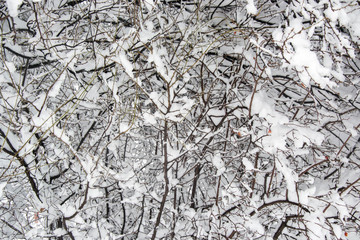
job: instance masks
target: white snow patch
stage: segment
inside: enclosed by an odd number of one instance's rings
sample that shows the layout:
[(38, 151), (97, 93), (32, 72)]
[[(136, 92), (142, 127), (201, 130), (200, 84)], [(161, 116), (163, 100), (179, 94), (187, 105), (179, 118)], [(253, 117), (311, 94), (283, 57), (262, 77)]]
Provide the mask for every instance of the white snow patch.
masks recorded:
[(9, 62), (7, 61), (5, 62), (7, 69), (8, 67), (9, 72), (12, 73), (16, 71), (16, 68), (13, 62)]
[(157, 72), (168, 82), (172, 81), (171, 80), (171, 79), (167, 73), (167, 70), (165, 65), (163, 61), (161, 56), (165, 56), (168, 55), (168, 54), (165, 48), (157, 48), (154, 46), (152, 51), (149, 55), (148, 57), (148, 61), (149, 63), (154, 62)]
[(252, 15), (256, 15), (257, 13), (257, 9), (255, 5), (253, 0), (247, 0), (248, 4), (246, 5), (246, 9), (248, 13), (248, 14)]
[(221, 175), (225, 172), (226, 169), (225, 164), (221, 157), (221, 154), (220, 153), (216, 153), (213, 158), (212, 161), (213, 165), (217, 168), (217, 171), (216, 176), (220, 176)]
[(304, 205), (308, 205), (309, 203), (309, 196), (310, 196), (314, 195), (316, 191), (316, 187), (312, 187), (312, 188), (307, 189), (303, 191), (299, 191), (299, 202)]
[(337, 239), (341, 239), (343, 232), (340, 226), (335, 224), (333, 224), (331, 225), (335, 235), (336, 235)]
[(59, 229), (55, 229), (54, 232), (55, 235), (60, 237), (61, 236), (68, 234), (67, 233), (67, 231), (66, 230), (62, 228), (57, 228)]
[(60, 209), (61, 211), (65, 217), (69, 217), (76, 213), (76, 209), (72, 206), (68, 205), (70, 206), (60, 206)]
[(10, 16), (13, 17), (17, 17), (18, 13), (18, 7), (22, 4), (23, 0), (6, 0), (7, 5), (9, 12)]
[(63, 73), (56, 81), (52, 87), (49, 91), (48, 96), (51, 97), (56, 97), (59, 93), (61, 87), (65, 79), (65, 75)]
[(245, 226), (255, 232), (259, 234), (263, 234), (265, 233), (265, 229), (264, 228), (259, 221), (259, 219), (255, 218), (250, 218), (249, 220), (248, 218), (246, 222), (245, 220)]
[(300, 148), (302, 148), (304, 144), (305, 143), (309, 145), (310, 145), (313, 143), (317, 145), (321, 145), (321, 144), (324, 140), (324, 136), (322, 133), (315, 130), (307, 127), (291, 126), (292, 128), (297, 130), (295, 133), (293, 138), (292, 139), (294, 142), (295, 147)]
[(272, 32), (272, 36), (274, 40), (275, 41), (280, 42), (282, 39), (284, 35), (283, 31), (279, 28), (277, 29)]
[(331, 201), (330, 201), (334, 207), (338, 210), (340, 217), (340, 219), (345, 219), (345, 217), (350, 216), (350, 214), (345, 203), (341, 198), (338, 192), (333, 191), (331, 195)]
[(325, 226), (326, 225), (324, 217), (322, 212), (318, 210), (315, 210), (315, 212), (307, 213), (305, 213), (304, 218), (304, 222), (309, 230), (307, 232), (309, 239), (314, 240), (324, 240), (325, 238), (325, 229), (321, 226)]
[(358, 132), (356, 128), (358, 124), (355, 119), (345, 119), (344, 118), (343, 123), (346, 128), (346, 130), (350, 132), (352, 136), (357, 136), (358, 134)]
[(98, 189), (97, 188), (93, 189), (89, 188), (88, 193), (88, 197), (91, 198), (103, 197), (104, 194)]
[(152, 114), (146, 112), (143, 114), (145, 122), (150, 123), (148, 124), (155, 125), (157, 122), (155, 116)]
[(125, 123), (121, 123), (120, 122), (119, 127), (120, 132), (127, 132), (130, 128), (131, 127), (127, 124)]
[(243, 157), (242, 162), (244, 165), (246, 170), (249, 171), (254, 169), (254, 167), (252, 163), (246, 158), (244, 158)]
[(241, 54), (244, 52), (245, 47), (243, 46), (237, 45), (234, 49), (234, 53), (238, 53)]
[(286, 158), (286, 156), (284, 156), (281, 154), (280, 154), (277, 160), (278, 160), (278, 163), (276, 164), (276, 168), (281, 172), (285, 179), (287, 186), (288, 191), (289, 189), (290, 195), (292, 195), (291, 193), (296, 193), (296, 182), (298, 181), (298, 177), (296, 173), (288, 166), (288, 161)]
[(114, 155), (117, 159), (120, 159), (119, 151), (117, 147), (120, 146), (121, 146), (121, 144), (119, 140), (113, 140), (108, 146), (108, 148)]
[(195, 210), (191, 208), (187, 208), (184, 212), (184, 214), (183, 212), (184, 216), (189, 217), (187, 218), (192, 219), (194, 218), (196, 214)]
[(70, 140), (68, 136), (66, 134), (64, 129), (61, 129), (54, 125), (53, 127), (52, 125), (52, 132), (56, 137), (60, 139), (65, 143), (68, 145), (70, 145)]
[(1, 183), (0, 184), (0, 199), (1, 199), (3, 194), (3, 190), (5, 187), (7, 183), (8, 182), (3, 182)]
[(348, 13), (348, 14), (350, 29), (351, 29), (353, 34), (358, 37), (360, 38), (360, 19), (359, 14), (360, 16), (360, 10), (358, 9)]
[(120, 53), (119, 59), (121, 64), (124, 68), (126, 73), (132, 78), (134, 78), (133, 69), (133, 67), (131, 63), (127, 58), (127, 57), (123, 51), (122, 53)]
[(289, 129), (286, 125), (278, 124), (273, 124), (271, 128), (271, 134), (270, 134), (263, 139), (262, 144), (263, 144), (264, 150), (272, 154), (275, 154), (277, 150), (286, 150), (286, 144), (287, 134), (289, 130)]
[(208, 114), (208, 115), (215, 125), (218, 125), (226, 114), (226, 113), (225, 109), (210, 109), (207, 114)]
[(182, 102), (183, 100), (185, 104), (181, 106), (180, 113), (183, 115), (187, 115), (188, 113), (192, 108), (195, 103), (195, 101), (185, 96), (185, 97), (182, 98)]
[(246, 104), (250, 109), (250, 102), (251, 106), (252, 114), (259, 114), (259, 117), (262, 117), (266, 119), (269, 123), (276, 124), (283, 124), (289, 122), (288, 118), (284, 115), (283, 115), (276, 111), (274, 107), (275, 105), (275, 101), (269, 97), (267, 96), (266, 92), (262, 91), (260, 91), (255, 93), (252, 103), (251, 102), (251, 100), (252, 94), (249, 95), (246, 100)]
[(169, 157), (169, 161), (172, 161), (177, 158), (181, 155), (180, 152), (181, 151), (173, 148), (168, 144), (167, 147), (167, 152)]
[(48, 121), (53, 118), (53, 113), (52, 111), (48, 109), (44, 109), (39, 117), (35, 116), (34, 115), (32, 119), (34, 126), (44, 128), (42, 129), (47, 130), (50, 126), (51, 128), (52, 123), (51, 122), (53, 121)]
[(155, 8), (155, 4), (153, 0), (144, 0), (145, 5), (148, 10), (151, 11)]
[(325, 88), (326, 86), (333, 87), (337, 85), (330, 81), (330, 77), (331, 71), (320, 64), (316, 54), (311, 49), (311, 44), (309, 39), (309, 35), (303, 31), (303, 25), (300, 19), (292, 20), (291, 25), (287, 30), (289, 32), (295, 32), (295, 33), (291, 40), (291, 43), (293, 47), (293, 51), (285, 54), (289, 60), (292, 66), (294, 66), (300, 74), (298, 75), (305, 86), (309, 86), (311, 78), (312, 79), (319, 84), (321, 88)]
[[(156, 92), (151, 92), (149, 95), (149, 97), (152, 101), (157, 107), (160, 111), (165, 112), (166, 112), (167, 100), (164, 96), (159, 94)], [(149, 102), (151, 102), (150, 100)]]

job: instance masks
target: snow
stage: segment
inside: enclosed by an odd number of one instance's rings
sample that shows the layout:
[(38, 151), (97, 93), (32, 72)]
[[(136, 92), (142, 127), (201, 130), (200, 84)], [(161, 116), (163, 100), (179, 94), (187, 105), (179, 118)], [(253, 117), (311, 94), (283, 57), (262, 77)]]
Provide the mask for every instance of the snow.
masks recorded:
[(112, 93), (113, 98), (117, 101), (115, 102), (120, 102), (120, 98), (117, 94), (118, 89), (117, 86), (117, 82), (113, 81), (106, 81), (106, 79), (105, 81), (106, 77), (104, 77), (104, 81), (108, 87), (110, 91), (111, 89)]
[(269, 133), (263, 138), (262, 143), (264, 150), (270, 153), (274, 154), (279, 150), (287, 150), (286, 145), (287, 133), (291, 130), (285, 125), (279, 124), (275, 124), (271, 126), (271, 133)]
[(3, 193), (3, 191), (7, 183), (8, 182), (1, 182), (0, 185), (0, 199), (2, 199)]
[(336, 1), (332, 1), (332, 6), (327, 8), (324, 12), (325, 16), (331, 20), (331, 22), (334, 22), (339, 21), (340, 24), (344, 26), (347, 26), (349, 23), (349, 18), (342, 5), (338, 0), (334, 0)]
[(108, 149), (115, 155), (117, 159), (120, 159), (120, 156), (118, 146), (122, 145), (119, 143), (121, 142), (117, 140), (113, 140), (109, 145), (108, 143)]
[(14, 73), (16, 70), (16, 68), (13, 62), (10, 62), (6, 61), (5, 64), (8, 69), (10, 73)]
[[(167, 100), (165, 96), (160, 94), (156, 92), (151, 92), (149, 95), (149, 97), (159, 110), (163, 112), (164, 113), (166, 112)], [(151, 102), (152, 101), (147, 101), (146, 104)], [(157, 111), (155, 114), (159, 114)], [(160, 115), (159, 117), (161, 117)]]
[(225, 164), (221, 157), (221, 154), (219, 153), (217, 153), (213, 156), (212, 161), (213, 165), (215, 166), (217, 170), (216, 175), (217, 176), (219, 176), (223, 174), (226, 170)]
[(50, 90), (48, 94), (49, 97), (55, 97), (59, 94), (60, 90), (61, 87), (65, 79), (65, 75), (63, 73), (56, 81)]
[(297, 131), (292, 135), (294, 135), (292, 139), (294, 140), (294, 145), (298, 148), (302, 148), (304, 144), (305, 143), (309, 145), (314, 144), (321, 145), (321, 144), (324, 140), (325, 139), (323, 134), (316, 129), (312, 129), (308, 127), (301, 127), (296, 125), (292, 125), (290, 126)]
[(149, 41), (151, 39), (156, 35), (156, 32), (154, 30), (154, 24), (151, 22), (145, 22), (144, 25), (145, 26), (141, 25), (141, 31), (139, 31), (139, 38), (141, 42), (145, 43)]
[(155, 116), (152, 114), (146, 112), (143, 114), (145, 122), (150, 123), (148, 124), (155, 125), (157, 122)]
[[(288, 222), (279, 238), (320, 239), (346, 238), (343, 231), (353, 232), (349, 239), (359, 239), (355, 224), (348, 219), (349, 213), (359, 210), (358, 181), (360, 171), (357, 166), (359, 129), (358, 97), (357, 46), (360, 41), (360, 9), (353, 4), (338, 0), (276, 2), (248, 0), (238, 1), (225, 0), (203, 1), (200, 5), (144, 0), (133, 12), (121, 1), (85, 1), (73, 4), (57, 1), (53, 4), (6, 0), (3, 5), (9, 7), (9, 21), (4, 20), (4, 52), (0, 75), (2, 103), (0, 107), (1, 129), (9, 131), (8, 138), (29, 166), (31, 175), (40, 191), (42, 206), (17, 159), (2, 151), (0, 160), (11, 179), (3, 179), (0, 185), (1, 202), (10, 207), (2, 212), (4, 218), (23, 231), (20, 222), (29, 222), (34, 229), (24, 237), (35, 239), (65, 234), (64, 230), (46, 227), (45, 220), (50, 223), (79, 211), (77, 216), (66, 222), (69, 231), (78, 239), (150, 238), (162, 199), (166, 199), (156, 238), (169, 237), (174, 226), (174, 240), (192, 236), (202, 239), (220, 238), (247, 239), (271, 239), (286, 216), (299, 215)], [(168, 122), (167, 149), (168, 169), (164, 169), (164, 121)], [(24, 87), (21, 83), (25, 75), (26, 60), (12, 51), (30, 56)], [(46, 209), (38, 224), (32, 223), (40, 206)], [(164, 170), (168, 173), (169, 190), (164, 197)], [(266, 205), (260, 213), (255, 210), (271, 199), (280, 203)], [(127, 219), (123, 236), (115, 236), (123, 224), (123, 218)], [(106, 221), (105, 203), (111, 208), (110, 221)], [(195, 167), (202, 166), (199, 178), (194, 182)], [(235, 62), (224, 58), (225, 53), (235, 57)], [(9, 149), (7, 141), (0, 137), (3, 147)], [(3, 224), (3, 234), (13, 230)], [(95, 120), (97, 125), (84, 137)], [(76, 73), (62, 73), (66, 67)], [(84, 187), (89, 184), (87, 200)], [(36, 21), (34, 6), (39, 10)], [(50, 177), (58, 176), (50, 185)], [(78, 208), (85, 199), (85, 207)], [(302, 207), (285, 201), (300, 203)]]
[(155, 4), (153, 0), (144, 0), (145, 5), (148, 10), (151, 11), (156, 7)]
[(259, 221), (259, 219), (257, 218), (250, 218), (245, 221), (245, 226), (247, 227), (253, 231), (259, 234), (264, 234), (265, 230), (264, 228)]
[(302, 23), (298, 20), (293, 20), (291, 25), (295, 33), (291, 41), (291, 42), (294, 47), (294, 52), (290, 57), (290, 63), (301, 73), (300, 78), (305, 85), (309, 87), (310, 79), (312, 79), (320, 85), (320, 87), (325, 88), (327, 84), (330, 87), (334, 87), (335, 83), (330, 82), (329, 78), (330, 72), (329, 70), (321, 65), (318, 59), (316, 54), (312, 51), (310, 49), (311, 44), (305, 32), (302, 32)]
[(180, 155), (181, 157), (180, 150), (172, 148), (170, 145), (167, 145), (167, 151), (169, 159), (168, 160), (169, 162), (173, 161), (173, 160), (178, 158)]
[[(355, 38), (356, 40), (356, 36), (359, 40), (360, 36), (360, 19), (359, 17), (360, 13), (360, 9), (357, 9), (353, 11), (349, 13), (348, 12), (349, 22), (349, 26), (351, 31)], [(357, 41), (360, 42), (360, 40)]]
[(59, 228), (54, 230), (54, 235), (56, 236), (60, 236), (58, 237), (63, 236), (67, 234), (67, 231), (66, 230), (62, 228)]
[(210, 109), (207, 114), (208, 114), (208, 115), (215, 125), (218, 125), (226, 114), (226, 113), (225, 109), (218, 109), (212, 108), (214, 109)]
[(237, 53), (242, 54), (244, 52), (245, 48), (245, 47), (240, 45), (236, 45), (236, 47), (234, 49), (234, 53)]
[(331, 226), (334, 232), (336, 237), (338, 238), (336, 239), (341, 239), (341, 238), (343, 234), (343, 232), (340, 226), (335, 224), (332, 224)]
[[(289, 167), (288, 161), (284, 155), (280, 154), (279, 153), (278, 161), (276, 164), (276, 168), (281, 172), (285, 179), (287, 186), (288, 191), (289, 189), (290, 195), (290, 196), (294, 197), (294, 193), (296, 193), (296, 182), (298, 181), (298, 177), (296, 173)], [(296, 201), (298, 200), (296, 199), (292, 199)]]
[(271, 133), (263, 133), (268, 135), (264, 137), (262, 141), (262, 145), (267, 152), (274, 154), (278, 149), (286, 150), (286, 144), (287, 134), (291, 129), (288, 125), (289, 121), (288, 117), (279, 112), (275, 110), (275, 100), (269, 97), (266, 92), (260, 90), (254, 94), (252, 102), (251, 102), (252, 94), (249, 95), (246, 100), (246, 105), (250, 108), (251, 103), (251, 110), (252, 115), (257, 114), (262, 118), (266, 119), (269, 125), (269, 129), (271, 129)]
[(32, 120), (34, 125), (34, 126), (44, 128), (42, 129), (46, 130), (51, 127), (52, 123), (51, 123), (50, 119), (52, 119), (53, 113), (50, 109), (44, 109), (41, 114), (40, 116), (33, 116)]
[(350, 118), (348, 119), (343, 119), (343, 123), (345, 127), (347, 130), (348, 131), (349, 131), (352, 136), (357, 136), (358, 134), (358, 130), (356, 128), (358, 125), (357, 119), (354, 119)]
[(58, 127), (54, 125), (55, 126), (52, 126), (50, 130), (51, 130), (51, 131), (54, 135), (55, 136), (63, 142), (67, 144), (69, 147), (70, 143), (70, 140), (66, 133), (64, 129), (58, 128)]
[(169, 77), (173, 74), (170, 74), (171, 71), (168, 72), (168, 70), (166, 66), (163, 61), (162, 56), (167, 56), (168, 54), (165, 48), (158, 48), (155, 46), (153, 46), (153, 50), (152, 51), (149, 55), (148, 58), (148, 62), (151, 63), (153, 62), (155, 64), (157, 72), (169, 83), (171, 82), (171, 77)]
[[(331, 75), (338, 75), (336, 71), (332, 71), (331, 68), (327, 68), (320, 63), (318, 58), (315, 52), (311, 50), (312, 43), (311, 45), (310, 39), (316, 26), (320, 26), (323, 24), (321, 22), (314, 25), (309, 29), (307, 34), (304, 30), (303, 25), (300, 19), (292, 19), (289, 26), (285, 30), (277, 29), (272, 33), (273, 39), (277, 42), (279, 46), (283, 46), (283, 42), (284, 38), (287, 39), (287, 47), (284, 53), (285, 58), (290, 62), (290, 65), (294, 67), (298, 72), (300, 79), (305, 86), (309, 86), (312, 79), (314, 81), (322, 88), (328, 87), (333, 88), (337, 85), (330, 80)], [(346, 43), (346, 38), (342, 42)]]
[(18, 15), (18, 7), (22, 4), (23, 0), (6, 0), (7, 5), (9, 13), (11, 17), (17, 17)]
[(274, 124), (283, 124), (289, 122), (288, 118), (284, 115), (276, 111), (274, 107), (275, 105), (275, 101), (267, 96), (266, 92), (262, 91), (257, 91), (254, 95), (252, 102), (251, 103), (252, 94), (249, 95), (246, 100), (246, 104), (250, 109), (250, 103), (251, 105), (252, 114), (259, 114), (259, 117), (265, 118), (269, 123)]
[(307, 232), (309, 239), (314, 240), (322, 240), (326, 239), (325, 236), (325, 231), (323, 227), (321, 226), (325, 226), (325, 220), (322, 213), (319, 208), (314, 210), (316, 211), (309, 213), (305, 213), (304, 216), (304, 223), (305, 223), (308, 230)]
[(284, 35), (282, 30), (280, 29), (282, 28), (277, 28), (279, 29), (275, 29), (272, 33), (272, 36), (275, 42), (280, 42), (282, 39)]
[(62, 212), (65, 217), (69, 217), (76, 213), (76, 211), (75, 207), (68, 205), (62, 205), (64, 206), (59, 206), (60, 211)]
[(119, 59), (121, 64), (124, 68), (126, 73), (132, 78), (134, 78), (133, 69), (133, 67), (131, 63), (127, 58), (127, 57), (124, 52), (122, 52), (119, 57)]
[(88, 197), (89, 199), (94, 198), (99, 198), (104, 196), (104, 194), (100, 189), (96, 188), (89, 188), (88, 191)]
[(330, 202), (338, 211), (340, 218), (340, 219), (344, 219), (349, 216), (350, 216), (350, 214), (347, 208), (347, 204), (343, 201), (338, 192), (332, 191), (330, 197)]
[(254, 168), (253, 164), (246, 158), (244, 158), (243, 157), (242, 162), (244, 165), (246, 170), (249, 171), (253, 170)]
[(299, 191), (299, 203), (303, 204), (304, 205), (308, 205), (309, 203), (309, 196), (313, 196), (314, 195), (316, 191), (316, 187), (314, 187), (316, 186), (312, 187), (308, 189), (301, 191)]
[(248, 4), (246, 5), (246, 9), (248, 13), (248, 14), (252, 15), (256, 15), (257, 13), (257, 9), (254, 3), (254, 0), (247, 0)]

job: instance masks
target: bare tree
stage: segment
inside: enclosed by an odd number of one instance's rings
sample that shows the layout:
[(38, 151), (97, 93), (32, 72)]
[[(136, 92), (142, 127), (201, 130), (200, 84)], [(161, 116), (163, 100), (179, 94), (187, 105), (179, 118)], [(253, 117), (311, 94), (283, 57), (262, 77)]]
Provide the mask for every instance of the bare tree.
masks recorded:
[(359, 113), (359, 32), (356, 17), (360, 11), (358, 1), (316, 0), (290, 1), (182, 1), (60, 0), (27, 1), (0, 2), (1, 41), (0, 98), (0, 194), (1, 198), (0, 219), (1, 236), (6, 239), (279, 239), (354, 239), (359, 237)]

